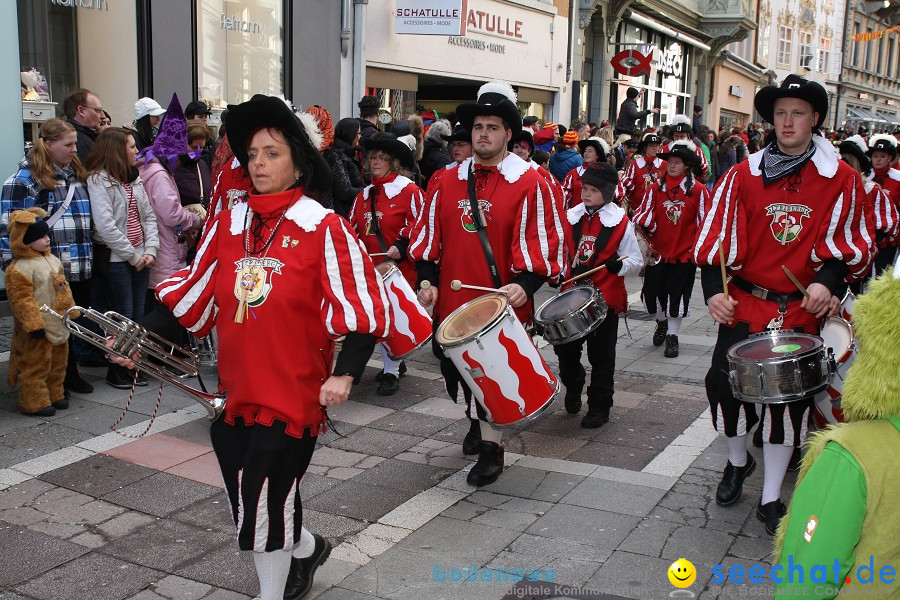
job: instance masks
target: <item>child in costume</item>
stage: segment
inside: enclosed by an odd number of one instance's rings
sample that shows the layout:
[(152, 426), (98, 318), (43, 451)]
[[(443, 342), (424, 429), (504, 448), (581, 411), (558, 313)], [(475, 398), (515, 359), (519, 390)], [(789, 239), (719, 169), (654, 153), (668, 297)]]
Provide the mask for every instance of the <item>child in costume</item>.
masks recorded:
[[(818, 433), (811, 441), (787, 516), (781, 521), (776, 542), (775, 554), (782, 568), (785, 582), (776, 584), (774, 596), (801, 595), (816, 598), (874, 595), (885, 598), (900, 593), (897, 570), (900, 565), (900, 546), (897, 542), (900, 520), (897, 499), (900, 494), (900, 471), (897, 467), (897, 458), (900, 454), (900, 366), (898, 362), (900, 321), (896, 309), (900, 299), (900, 270), (897, 263), (871, 284), (869, 291), (858, 298), (854, 307), (854, 324), (860, 343), (860, 350), (843, 386), (842, 409), (846, 422)], [(788, 562), (804, 567), (804, 582), (787, 583)], [(824, 564), (827, 583), (811, 583), (811, 568)]]
[(58, 318), (42, 314), (39, 309), (45, 304), (62, 314), (75, 304), (60, 260), (50, 252), (49, 225), (42, 219), (47, 216), (44, 210), (33, 207), (26, 210), (12, 212), (9, 223), (10, 248), (14, 258), (5, 272), (6, 289), (14, 320), (14, 329), (11, 347), (8, 380), (10, 386), (19, 385), (19, 401), (21, 413), (34, 416), (53, 416), (57, 409), (67, 409), (69, 404), (64, 394), (63, 383), (67, 366), (69, 333)]

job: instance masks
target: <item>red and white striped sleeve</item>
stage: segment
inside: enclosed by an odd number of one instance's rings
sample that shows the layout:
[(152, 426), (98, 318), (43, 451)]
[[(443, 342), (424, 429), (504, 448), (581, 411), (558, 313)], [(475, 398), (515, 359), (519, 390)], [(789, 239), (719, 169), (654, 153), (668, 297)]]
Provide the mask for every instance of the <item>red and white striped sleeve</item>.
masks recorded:
[(381, 281), (370, 258), (359, 240), (344, 220), (334, 215), (329, 215), (320, 226), (324, 230), (322, 234), (324, 257), (322, 264), (321, 279), (324, 295), (320, 312), (322, 321), (329, 336), (335, 339), (349, 333), (371, 334), (378, 338), (387, 337), (390, 321), (387, 298)]
[(402, 238), (411, 239), (412, 231), (417, 220), (424, 208), (425, 200), (425, 194), (421, 188), (414, 184), (410, 184), (404, 188), (403, 193), (409, 195), (408, 201), (409, 205), (406, 215), (405, 223), (399, 234)]
[(654, 204), (656, 184), (646, 189), (640, 204), (636, 209), (632, 218), (632, 222), (637, 226), (641, 226), (651, 234), (655, 233), (657, 224), (656, 225)]
[(572, 169), (564, 178), (561, 185), (564, 195), (564, 206), (571, 206), (574, 183), (574, 181), (577, 176), (577, 169)]
[(168, 308), (184, 327), (198, 337), (206, 336), (213, 328), (219, 310), (214, 298), (215, 275), (218, 267), (218, 259), (216, 251), (218, 232), (223, 226), (226, 236), (228, 232), (228, 225), (223, 223), (223, 216), (229, 219), (230, 213), (222, 212), (206, 228), (198, 244), (196, 255), (192, 263), (161, 282), (155, 289), (157, 298)]
[(718, 244), (721, 239), (726, 259), (726, 265), (733, 270), (739, 270), (743, 265), (747, 232), (746, 218), (738, 200), (740, 191), (739, 180), (740, 165), (735, 165), (721, 177), (712, 194), (706, 197), (701, 209), (701, 222), (698, 236), (693, 251), (695, 263), (699, 266), (719, 266)]
[(544, 179), (535, 173), (524, 196), (518, 217), (518, 233), (513, 235), (512, 254), (512, 270), (517, 273), (527, 271), (551, 279), (557, 277), (562, 269), (563, 254), (561, 246), (566, 241), (560, 238), (557, 227), (558, 212), (552, 192)]
[(614, 204), (621, 206), (622, 201), (624, 200), (626, 196), (624, 187), (620, 179), (617, 183), (616, 189), (614, 195)]
[(622, 177), (619, 183), (622, 185), (629, 195), (634, 191), (634, 182), (636, 174), (636, 160), (632, 159), (628, 164)]
[(701, 148), (698, 145), (695, 149), (695, 152), (698, 156), (700, 160), (701, 164), (702, 173), (705, 178), (711, 174), (711, 170), (705, 154)]
[(436, 262), (440, 256), (441, 242), (441, 236), (440, 223), (438, 217), (441, 188), (440, 184), (435, 187), (434, 191), (426, 195), (424, 205), (410, 233), (410, 245), (408, 249), (408, 255), (414, 261), (425, 261)]
[(865, 276), (873, 258), (874, 232), (869, 231), (864, 208), (866, 194), (862, 178), (858, 172), (852, 171), (844, 180), (841, 191), (834, 204), (829, 220), (823, 220), (810, 256), (814, 269), (818, 271), (824, 261), (834, 258), (848, 265), (851, 279), (856, 279)]
[(698, 228), (702, 226), (704, 216), (703, 209), (708, 204), (711, 193), (707, 187), (699, 182), (695, 182), (695, 189), (699, 189), (699, 197), (698, 209), (696, 217), (696, 225)]
[(360, 233), (358, 223), (361, 216), (358, 212), (366, 210), (363, 208), (364, 198), (363, 196), (365, 188), (357, 194), (353, 201), (347, 218), (357, 235)]
[(888, 191), (876, 185), (870, 193), (873, 197), (874, 203), (874, 213), (875, 219), (874, 228), (876, 232), (882, 240), (882, 243), (886, 242), (890, 243), (894, 241), (900, 233), (900, 221), (897, 207)]

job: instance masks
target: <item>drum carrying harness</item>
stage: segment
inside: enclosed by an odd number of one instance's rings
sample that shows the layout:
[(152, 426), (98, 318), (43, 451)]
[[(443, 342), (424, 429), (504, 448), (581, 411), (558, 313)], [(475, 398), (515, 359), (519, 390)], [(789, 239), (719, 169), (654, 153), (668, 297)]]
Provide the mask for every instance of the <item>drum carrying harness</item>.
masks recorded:
[(472, 220), (479, 238), (494, 285), (494, 287), (499, 288), (503, 286), (499, 273), (495, 258), (487, 235), (484, 217), (477, 199), (475, 186), (474, 161), (471, 161), (469, 166), (468, 175), (468, 193)]

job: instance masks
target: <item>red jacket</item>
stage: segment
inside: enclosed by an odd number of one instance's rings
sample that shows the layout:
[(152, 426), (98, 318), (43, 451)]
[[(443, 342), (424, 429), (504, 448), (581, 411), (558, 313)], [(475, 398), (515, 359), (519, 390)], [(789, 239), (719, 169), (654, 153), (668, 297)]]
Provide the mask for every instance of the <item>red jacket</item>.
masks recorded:
[(249, 175), (236, 158), (228, 162), (214, 175), (210, 203), (208, 208), (207, 219), (204, 225), (204, 231), (208, 228), (214, 219), (224, 210), (231, 208), (236, 204), (246, 201), (246, 196), (252, 188), (252, 182)]
[(703, 183), (693, 180), (690, 194), (687, 194), (688, 177), (684, 176), (677, 181), (665, 174), (662, 179), (651, 185), (633, 216), (635, 224), (643, 227), (648, 231), (650, 244), (660, 255), (663, 262), (672, 263), (692, 262), (692, 252), (699, 228), (699, 207), (705, 203), (709, 194), (708, 189)]
[(648, 163), (644, 156), (636, 156), (628, 165), (622, 178), (622, 184), (631, 207), (634, 208), (640, 205), (648, 188), (660, 178), (665, 176), (667, 162), (658, 157)]
[[(561, 187), (566, 199), (566, 208), (570, 209), (582, 203), (582, 185), (581, 178), (587, 165), (582, 165), (571, 170), (564, 179)], [(625, 191), (621, 179), (617, 185), (613, 201), (619, 206), (625, 195)]]

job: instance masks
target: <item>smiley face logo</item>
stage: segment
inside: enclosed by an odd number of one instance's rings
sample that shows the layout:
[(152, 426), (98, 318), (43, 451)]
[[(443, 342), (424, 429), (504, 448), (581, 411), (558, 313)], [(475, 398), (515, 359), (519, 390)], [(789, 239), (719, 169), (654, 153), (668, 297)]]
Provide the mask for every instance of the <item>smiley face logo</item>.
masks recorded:
[(677, 588), (686, 588), (692, 585), (695, 581), (697, 572), (695, 567), (689, 560), (680, 557), (678, 560), (671, 564), (667, 572), (670, 583)]

